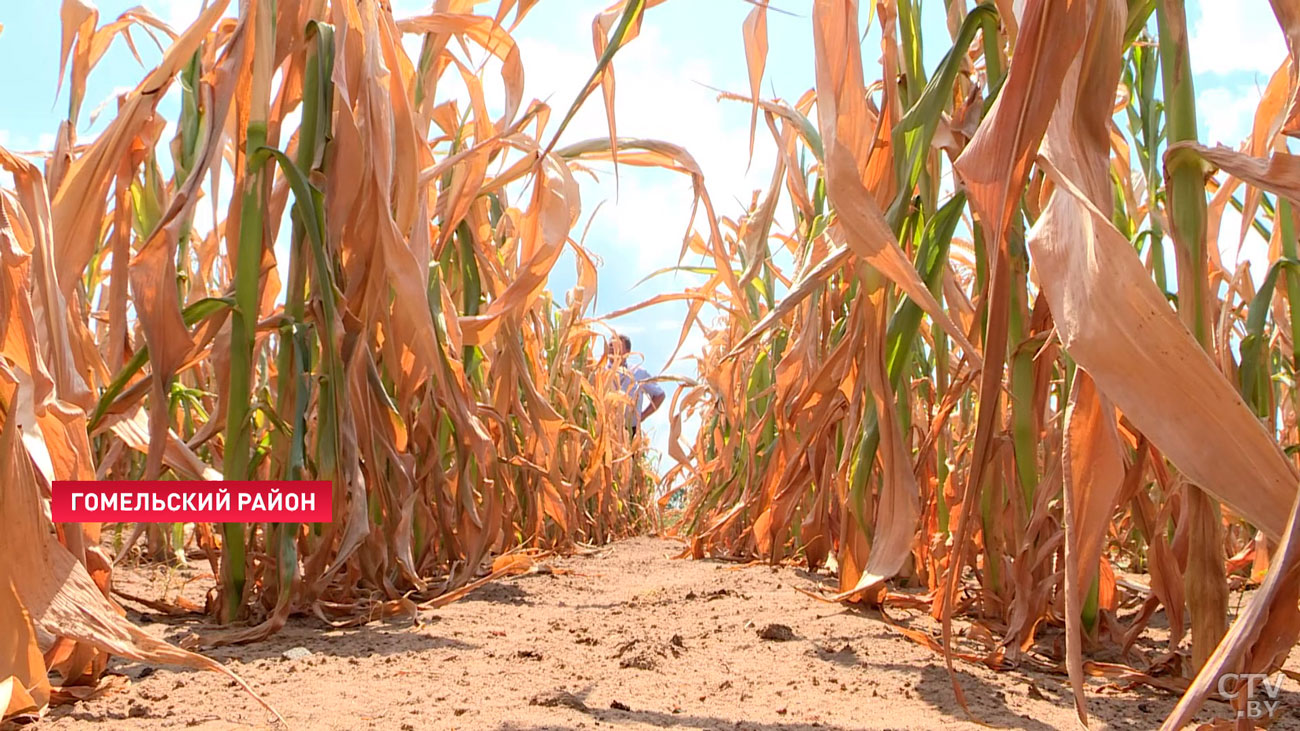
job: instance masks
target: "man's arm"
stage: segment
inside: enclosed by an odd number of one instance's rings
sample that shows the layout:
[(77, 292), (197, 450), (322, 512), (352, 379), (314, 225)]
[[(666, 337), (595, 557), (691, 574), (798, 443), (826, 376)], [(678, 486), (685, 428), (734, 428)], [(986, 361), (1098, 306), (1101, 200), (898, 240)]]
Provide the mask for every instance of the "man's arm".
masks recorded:
[(650, 400), (646, 407), (640, 415), (640, 420), (644, 421), (661, 407), (666, 395), (661, 391), (659, 391), (650, 395)]
[(649, 397), (649, 402), (640, 415), (639, 420), (643, 422), (651, 415), (659, 409), (665, 399), (665, 393), (661, 387), (656, 383), (652, 382), (646, 382), (642, 384), (644, 392)]

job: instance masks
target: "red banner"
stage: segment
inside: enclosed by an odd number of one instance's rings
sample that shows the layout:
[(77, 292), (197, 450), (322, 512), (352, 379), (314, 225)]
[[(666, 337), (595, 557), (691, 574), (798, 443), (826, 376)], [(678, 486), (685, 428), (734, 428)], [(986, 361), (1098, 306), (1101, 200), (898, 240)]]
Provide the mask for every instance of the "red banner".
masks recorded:
[(330, 522), (332, 518), (332, 490), (330, 481), (56, 481), (52, 485), (52, 517), (55, 522), (125, 522), (148, 523), (198, 522)]

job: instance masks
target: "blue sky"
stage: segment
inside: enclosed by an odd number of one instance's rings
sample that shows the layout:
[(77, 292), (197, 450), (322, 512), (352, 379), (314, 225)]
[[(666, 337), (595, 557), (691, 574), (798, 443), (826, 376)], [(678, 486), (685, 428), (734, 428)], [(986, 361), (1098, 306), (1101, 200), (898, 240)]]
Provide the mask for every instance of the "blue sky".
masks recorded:
[[(718, 101), (716, 89), (745, 93), (749, 89), (740, 25), (753, 6), (742, 0), (673, 0), (647, 12), (641, 36), (616, 57), (617, 115), (620, 136), (657, 138), (685, 146), (698, 160), (719, 215), (738, 216), (755, 191), (767, 188), (774, 151), (761, 121), (753, 161), (748, 160), (749, 107), (736, 102)], [(676, 263), (692, 198), (690, 181), (679, 174), (621, 166), (617, 194), (610, 165), (595, 165), (600, 181), (582, 178), (583, 216), (573, 234), (579, 236), (602, 201), (585, 243), (602, 261), (597, 314), (616, 310), (665, 291), (677, 291), (695, 282), (690, 275), (670, 275), (633, 288), (647, 273)], [(1285, 56), (1285, 45), (1267, 0), (1232, 2), (1189, 2), (1188, 11), (1202, 141), (1237, 146), (1246, 135), (1262, 89)], [(0, 8), (0, 99), (0, 145), (22, 152), (48, 149), (67, 107), (66, 90), (56, 100), (60, 29), (56, 0), (7, 1)], [(611, 0), (549, 0), (539, 3), (516, 32), (526, 72), (525, 98), (550, 101), (556, 122), (594, 66), (590, 23)], [(772, 6), (790, 13), (769, 13), (769, 54), (763, 94), (794, 100), (813, 85), (811, 17), (805, 0), (772, 0)], [(114, 112), (113, 96), (136, 84), (145, 72), (119, 40), (91, 75), (77, 134), (84, 140), (96, 133)], [(624, 317), (614, 324), (634, 339), (634, 350), (644, 353), (646, 369), (658, 374), (675, 345), (686, 308), (669, 303)], [(179, 29), (197, 16), (202, 0), (104, 0), (98, 4), (101, 24), (140, 3)], [(947, 49), (942, 0), (924, 0), (925, 64), (931, 72)], [(604, 114), (595, 96), (566, 132), (565, 142), (606, 135)], [(1239, 220), (1229, 211), (1222, 224), (1225, 265), (1235, 260)], [(566, 253), (550, 280), (558, 300), (574, 282), (572, 258)], [(867, 79), (878, 78), (879, 33), (873, 27), (863, 45)], [(428, 0), (392, 0), (398, 18), (428, 10)], [(666, 453), (667, 417), (655, 416), (648, 427), (656, 446)], [(1262, 265), (1265, 242), (1248, 238), (1244, 256)], [(135, 35), (146, 63), (152, 64), (160, 54), (143, 33)], [(694, 363), (681, 356), (667, 371), (693, 377)], [(175, 92), (161, 107), (164, 117), (175, 117)], [(89, 124), (89, 114), (103, 103), (106, 112), (97, 124)], [(687, 357), (702, 339), (696, 334), (681, 354)]]

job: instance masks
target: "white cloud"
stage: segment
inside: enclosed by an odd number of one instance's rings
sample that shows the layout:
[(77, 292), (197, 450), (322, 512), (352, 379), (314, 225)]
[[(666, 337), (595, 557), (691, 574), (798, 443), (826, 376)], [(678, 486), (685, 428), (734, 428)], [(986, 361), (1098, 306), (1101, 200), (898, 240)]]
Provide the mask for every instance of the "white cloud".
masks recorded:
[(647, 329), (642, 323), (629, 323), (623, 325), (618, 328), (619, 333), (627, 335), (635, 335), (643, 333), (647, 331)]
[(106, 97), (95, 106), (91, 111), (88, 118), (88, 124), (93, 127), (100, 118), (107, 111), (109, 114), (107, 120), (113, 118), (117, 112), (119, 99), (134, 90), (134, 86), (118, 85), (113, 88)]
[(144, 0), (143, 4), (154, 12), (174, 29), (179, 31), (191, 25), (202, 10), (203, 4), (202, 0)]
[(1267, 0), (1239, 0), (1233, 3), (1220, 0), (1201, 0), (1199, 17), (1190, 20), (1190, 52), (1193, 68), (1197, 74), (1221, 74), (1240, 71), (1255, 72), (1269, 76), (1276, 70), (1286, 55), (1286, 48), (1283, 34)]
[(1249, 263), (1251, 278), (1257, 288), (1263, 280), (1269, 267), (1268, 253), (1268, 242), (1253, 228), (1249, 230), (1243, 241), (1240, 234), (1242, 215), (1229, 205), (1223, 212), (1218, 233), (1217, 241), (1223, 266), (1231, 275), (1241, 262)]
[(422, 15), (427, 14), (431, 11), (433, 4), (432, 0), (392, 0), (391, 5), (394, 16), (399, 19), (417, 15)]
[(1239, 85), (1232, 87), (1218, 87), (1208, 88), (1197, 94), (1196, 107), (1205, 129), (1205, 144), (1222, 144), (1232, 147), (1238, 147), (1250, 134), (1256, 109), (1262, 96), (1262, 88), (1254, 85)]

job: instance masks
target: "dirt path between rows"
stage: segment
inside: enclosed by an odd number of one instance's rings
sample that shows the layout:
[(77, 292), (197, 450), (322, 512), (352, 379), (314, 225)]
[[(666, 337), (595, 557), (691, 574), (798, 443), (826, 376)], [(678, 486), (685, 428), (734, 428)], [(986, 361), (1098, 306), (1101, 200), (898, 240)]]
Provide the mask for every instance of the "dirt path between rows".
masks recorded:
[[(297, 729), (483, 729), (524, 731), (583, 728), (650, 729), (975, 729), (956, 702), (940, 657), (899, 635), (875, 614), (818, 602), (794, 588), (814, 589), (828, 578), (790, 567), (740, 567), (722, 562), (673, 560), (681, 544), (647, 537), (618, 543), (586, 556), (553, 560), (554, 573), (535, 573), (499, 580), (442, 609), (422, 613), (417, 627), (406, 618), (336, 631), (314, 619), (298, 619), (269, 641), (209, 652), (253, 684)], [(127, 676), (122, 689), (84, 703), (54, 709), (38, 729), (268, 728), (267, 714), (218, 674), (148, 668), (115, 660), (112, 670)], [(986, 724), (1037, 731), (1077, 727), (1064, 677), (1020, 672), (1001, 672), (963, 663), (960, 674), (973, 711)], [(1095, 728), (1155, 729), (1177, 699), (1153, 690), (1118, 691), (1096, 681), (1089, 693)], [(130, 617), (155, 634), (175, 639), (195, 626), (131, 608)], [(143, 567), (123, 578), (137, 591), (156, 598), (163, 591), (163, 569)], [(1300, 698), (1289, 680), (1282, 704), (1292, 708), (1273, 728), (1296, 728)], [(895, 609), (890, 616), (923, 624), (914, 613)], [(1228, 707), (1216, 702), (1207, 710), (1226, 716)]]

